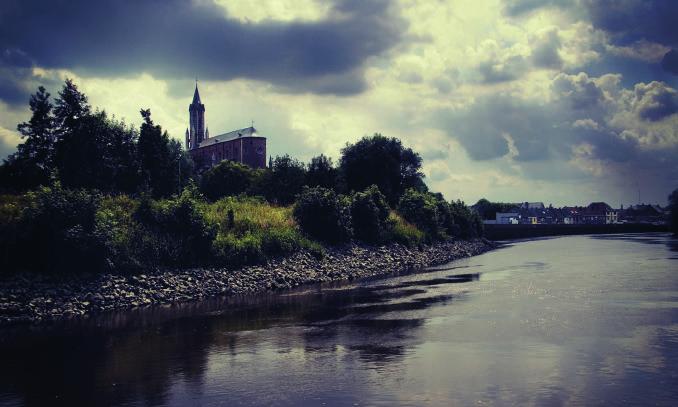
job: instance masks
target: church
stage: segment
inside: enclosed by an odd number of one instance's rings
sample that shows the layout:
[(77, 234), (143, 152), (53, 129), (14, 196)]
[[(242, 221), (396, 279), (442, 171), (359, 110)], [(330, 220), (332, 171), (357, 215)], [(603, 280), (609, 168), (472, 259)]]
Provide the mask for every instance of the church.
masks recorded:
[(247, 165), (252, 168), (266, 168), (266, 138), (259, 135), (253, 126), (225, 133), (210, 137), (208, 129), (205, 125), (205, 107), (200, 98), (197, 82), (192, 102), (189, 106), (189, 127), (186, 131), (186, 148), (199, 170), (210, 168), (224, 160), (230, 160)]

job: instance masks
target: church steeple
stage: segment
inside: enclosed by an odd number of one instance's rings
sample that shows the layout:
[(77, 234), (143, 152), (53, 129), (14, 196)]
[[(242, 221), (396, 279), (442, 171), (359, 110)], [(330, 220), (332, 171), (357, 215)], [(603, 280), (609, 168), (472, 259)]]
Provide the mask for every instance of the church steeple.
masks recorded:
[(205, 107), (201, 102), (197, 82), (196, 80), (196, 85), (192, 102), (189, 106), (190, 144), (190, 148), (193, 149), (198, 148), (200, 144), (205, 138), (205, 124), (204, 117)]
[(201, 104), (201, 102), (198, 88), (197, 81), (196, 82), (196, 83), (192, 104)]

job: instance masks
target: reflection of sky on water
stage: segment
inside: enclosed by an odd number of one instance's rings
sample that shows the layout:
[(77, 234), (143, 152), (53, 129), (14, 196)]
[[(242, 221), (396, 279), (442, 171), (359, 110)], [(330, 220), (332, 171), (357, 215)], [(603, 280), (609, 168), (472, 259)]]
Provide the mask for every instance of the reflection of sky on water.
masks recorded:
[(644, 404), (675, 405), (678, 398), (678, 278), (674, 259), (675, 241), (664, 235), (620, 235), (595, 237), (577, 236), (521, 242), (487, 254), (420, 273), (361, 283), (310, 288), (257, 298), (217, 299), (184, 306), (116, 314), (31, 332), (13, 332), (0, 338), (0, 357), (5, 362), (0, 379), (0, 405), (14, 405), (18, 399), (26, 405), (183, 405), (187, 404), (270, 405), (353, 405), (536, 404)]

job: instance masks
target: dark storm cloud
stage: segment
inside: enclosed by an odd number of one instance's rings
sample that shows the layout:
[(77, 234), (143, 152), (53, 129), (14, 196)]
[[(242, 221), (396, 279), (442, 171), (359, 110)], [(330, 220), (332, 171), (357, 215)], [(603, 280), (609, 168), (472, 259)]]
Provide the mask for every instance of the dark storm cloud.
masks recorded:
[[(591, 21), (594, 26), (607, 32), (611, 37), (611, 41), (616, 45), (628, 45), (638, 41), (644, 40), (671, 47), (678, 47), (678, 27), (675, 20), (678, 15), (678, 1), (672, 0), (584, 0)], [(661, 65), (665, 70), (674, 74), (678, 74), (678, 57), (675, 50), (671, 50), (664, 56)]]
[(664, 70), (678, 76), (678, 50), (673, 49), (665, 54), (661, 62), (661, 65)]
[[(588, 160), (595, 160), (610, 168), (628, 168), (641, 167), (663, 179), (668, 175), (678, 173), (678, 132), (675, 125), (678, 102), (676, 90), (661, 82), (639, 83), (631, 89), (622, 88), (617, 75), (591, 78), (581, 72), (577, 75), (559, 74), (552, 83), (550, 101), (542, 103), (517, 98), (511, 95), (495, 95), (478, 98), (475, 103), (462, 110), (445, 110), (438, 113), (437, 124), (452, 137), (456, 138), (473, 160), (488, 160), (508, 156), (524, 164), (526, 168), (538, 169), (539, 173), (526, 173), (527, 178), (558, 178), (560, 169), (554, 164), (581, 158), (578, 153)], [(653, 155), (662, 159), (647, 161)]]
[(611, 34), (617, 44), (630, 44), (641, 39), (671, 46), (678, 44), (678, 28), (676, 24), (676, 16), (678, 16), (678, 1), (672, 0), (583, 0), (594, 26)]
[[(355, 94), (365, 89), (363, 69), (368, 58), (383, 54), (401, 41), (406, 25), (388, 0), (335, 0), (326, 19), (316, 22), (274, 22), (246, 23), (227, 17), (223, 9), (209, 1), (155, 0), (140, 1), (122, 0), (75, 0), (37, 1), (5, 0), (0, 5), (0, 52), (19, 52), (33, 64), (46, 68), (65, 68), (92, 75), (117, 76), (145, 71), (167, 78), (182, 78), (196, 75), (203, 79), (226, 80), (237, 78), (250, 78), (269, 82), (287, 91), (341, 94)], [(3, 59), (4, 69), (13, 69), (19, 66), (12, 61)], [(12, 92), (0, 94), (3, 99)]]
[(552, 7), (556, 6), (560, 7), (572, 5), (574, 2), (571, 0), (504, 0), (503, 13), (509, 16), (516, 17), (528, 14), (538, 9), (546, 7)]
[(635, 86), (635, 98), (633, 102), (637, 113), (641, 119), (651, 121), (658, 121), (674, 114), (678, 113), (678, 92), (663, 83), (654, 81), (648, 84), (639, 84)]

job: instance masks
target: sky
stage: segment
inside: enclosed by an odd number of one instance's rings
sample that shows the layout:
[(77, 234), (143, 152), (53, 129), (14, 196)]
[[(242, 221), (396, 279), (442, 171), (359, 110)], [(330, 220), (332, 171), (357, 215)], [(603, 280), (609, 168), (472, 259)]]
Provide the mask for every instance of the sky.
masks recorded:
[(0, 158), (12, 153), (21, 140), (15, 126), (30, 117), (28, 98), (42, 84), (55, 96), (66, 78), (72, 78), (94, 106), (139, 127), (141, 108), (151, 108), (154, 121), (183, 143), (196, 77), (205, 108), (206, 123), (212, 136), (253, 124), (268, 140), (268, 152), (274, 156), (288, 154), (305, 161), (321, 153), (338, 160), (342, 146), (374, 133), (397, 138), (421, 154), (428, 187), (450, 198), (473, 203), (480, 198), (508, 202), (541, 201), (559, 206), (604, 201), (615, 207), (641, 202), (665, 204), (668, 195), (678, 184), (678, 0), (338, 0), (50, 0), (3, 0), (0, 4)]

